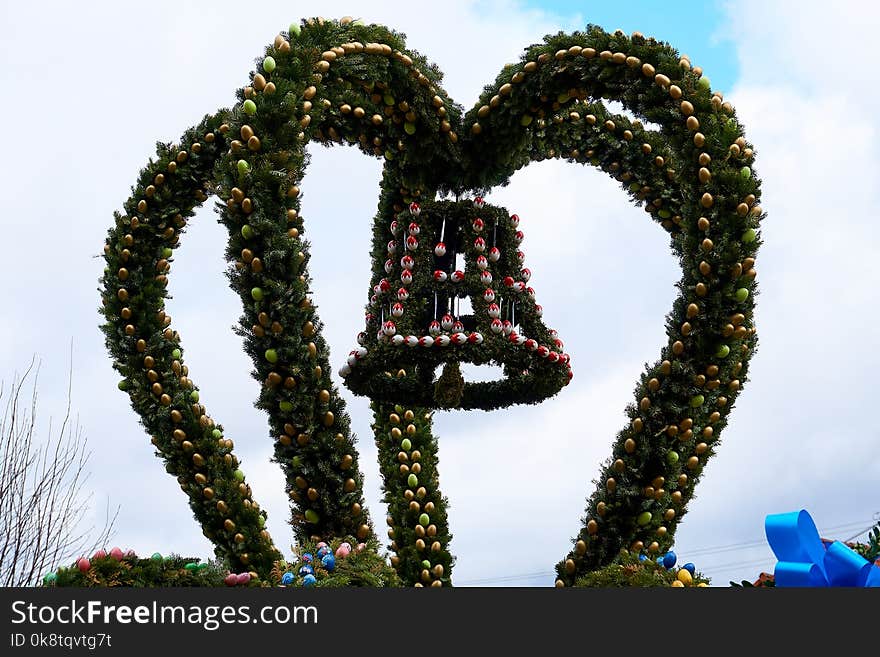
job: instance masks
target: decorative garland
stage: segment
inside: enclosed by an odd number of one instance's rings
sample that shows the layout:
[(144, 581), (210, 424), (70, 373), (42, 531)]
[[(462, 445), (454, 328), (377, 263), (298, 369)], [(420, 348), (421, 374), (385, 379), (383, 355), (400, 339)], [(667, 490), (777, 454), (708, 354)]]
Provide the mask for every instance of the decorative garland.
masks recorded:
[(380, 555), (376, 544), (357, 543), (354, 536), (344, 536), (329, 544), (325, 542), (300, 544), (291, 562), (277, 561), (266, 577), (253, 570), (231, 573), (223, 562), (204, 562), (197, 558), (186, 558), (175, 555), (164, 556), (158, 552), (149, 557), (138, 557), (133, 550), (124, 551), (115, 546), (108, 552), (100, 548), (90, 557), (81, 557), (73, 564), (45, 574), (41, 585), (48, 587), (104, 588), (109, 587), (266, 587), (270, 586), (293, 587), (397, 587), (401, 585), (396, 573)]
[[(422, 207), (415, 203), (389, 223), (388, 257), (383, 264), (384, 277), (374, 286), (366, 319), (366, 330), (358, 336), (359, 348), (352, 352), (340, 372), (351, 390), (375, 400), (410, 403), (432, 408), (491, 409), (518, 403), (536, 403), (557, 393), (571, 376), (568, 355), (561, 352), (562, 342), (539, 321), (543, 309), (534, 302), (535, 290), (527, 285), (531, 272), (522, 266), (525, 257), (518, 247), (523, 238), (518, 216), (485, 204), (480, 196), (471, 203), (436, 202)], [(483, 364), (493, 362), (504, 366), (506, 378), (497, 382), (465, 383), (457, 369), (460, 362)], [(458, 301), (469, 296), (474, 314), (460, 314)], [(435, 381), (434, 372), (440, 364), (446, 364), (445, 375)], [(456, 252), (463, 254), (466, 268), (457, 269)]]
[[(375, 399), (376, 430), (398, 555), (396, 563), (405, 580), (450, 581), (445, 512), (435, 479), (425, 493), (434, 505), (441, 554), (423, 570), (409, 549), (418, 533), (399, 480), (401, 447), (390, 444), (389, 404), (404, 404), (417, 419), (433, 408), (494, 408), (551, 397), (568, 381), (567, 357), (541, 322), (515, 255), (513, 217), (499, 208), (434, 200), (439, 192), (479, 197), (530, 161), (561, 157), (605, 170), (668, 231), (684, 275), (666, 326), (668, 342), (640, 379), (627, 426), (619, 433), (570, 554), (559, 564), (557, 585), (573, 584), (581, 575), (612, 561), (622, 548), (658, 554), (667, 547), (745, 380), (757, 340), (752, 322), (760, 187), (751, 169), (754, 154), (731, 107), (691, 63), (667, 45), (639, 35), (609, 34), (591, 25), (586, 32), (554, 35), (527, 50), (520, 63), (507, 66), (465, 117), (439, 86), (439, 71), (405, 48), (401, 37), (383, 27), (318, 19), (294, 25), (268, 48), (234, 109), (207, 118), (175, 147), (160, 145), (157, 161), (147, 166), (108, 239), (103, 294), (107, 343), (133, 403), (171, 473), (177, 476), (218, 555), (261, 572), (279, 558), (227, 439), (201, 406), (163, 307), (171, 251), (194, 206), (213, 192), (221, 198), (221, 220), (229, 230), (229, 279), (245, 305), (239, 329), (263, 386), (257, 406), (268, 412), (277, 460), (286, 474), (296, 537), (302, 541), (354, 533), (363, 541), (373, 534), (363, 503), (362, 482), (344, 404), (330, 381), (328, 351), (309, 292), (308, 257), (300, 206), (307, 142), (348, 143), (386, 160), (379, 209), (374, 224), (367, 330), (343, 370), (350, 388)], [(465, 384), (455, 366), (458, 361), (503, 363), (505, 379), (491, 384)], [(459, 232), (467, 266), (459, 275), (440, 248), (445, 222)], [(434, 471), (437, 456), (429, 425), (414, 423), (424, 468)], [(475, 315), (444, 328), (448, 299), (470, 296)], [(615, 100), (663, 129), (658, 133), (603, 108), (600, 98)], [(490, 261), (485, 230), (497, 230), (499, 261)], [(516, 301), (516, 319), (496, 298)], [(393, 278), (409, 285), (403, 300)]]
[(431, 414), (417, 415), (413, 410), (398, 406), (382, 405), (374, 402), (374, 429), (379, 456), (380, 469), (383, 479), (384, 500), (388, 506), (388, 535), (392, 540), (390, 546), (394, 554), (390, 561), (405, 584), (412, 586), (431, 586), (438, 587), (450, 584), (451, 570), (454, 560), (448, 548), (452, 537), (448, 528), (446, 500), (439, 491), (439, 478), (437, 470), (437, 440), (431, 430)]
[(158, 159), (143, 170), (131, 198), (125, 204), (125, 214), (116, 213), (114, 227), (110, 229), (104, 249), (106, 264), (103, 278), (102, 303), (106, 322), (102, 328), (117, 371), (125, 377), (118, 387), (128, 392), (133, 409), (138, 413), (168, 471), (178, 479), (206, 536), (215, 543), (217, 555), (236, 565), (267, 571), (280, 556), (264, 527), (265, 515), (253, 498), (232, 449), (234, 445), (200, 402), (199, 391), (188, 376), (177, 332), (170, 327), (171, 319), (163, 310), (173, 251), (194, 207), (207, 199), (215, 163), (226, 148), (226, 112), (219, 112), (185, 134), (179, 147), (160, 144), (157, 150)]
[[(671, 234), (673, 251), (680, 259), (683, 272), (678, 296), (667, 319), (667, 342), (658, 361), (641, 376), (634, 403), (628, 407), (629, 425), (618, 434), (611, 457), (603, 467), (599, 487), (588, 501), (583, 525), (567, 558), (557, 566), (557, 585), (572, 584), (578, 576), (611, 561), (624, 547), (657, 554), (668, 547), (707, 460), (714, 452), (727, 417), (747, 377), (749, 359), (757, 344), (753, 323), (755, 256), (759, 243), (757, 229), (764, 212), (758, 204), (759, 184), (751, 169), (754, 154), (734, 116), (732, 106), (710, 90), (709, 80), (671, 47), (636, 33), (631, 37), (590, 27), (587, 32), (549, 37), (544, 44), (530, 48), (518, 65), (507, 67), (463, 121), (470, 127), (470, 137), (462, 146), (481, 185), (502, 184), (519, 167), (532, 160), (558, 156), (593, 164), (614, 175), (636, 202), (640, 202)], [(600, 97), (618, 101), (632, 112), (662, 126), (662, 133), (650, 132), (624, 118), (607, 116), (594, 101)]]
[(643, 554), (635, 555), (624, 549), (610, 564), (596, 570), (591, 571), (578, 580), (574, 586), (591, 588), (650, 587), (669, 587), (678, 588), (693, 587), (704, 588), (709, 586), (709, 580), (697, 571), (694, 563), (686, 563), (676, 568), (677, 556), (671, 551), (651, 560)]

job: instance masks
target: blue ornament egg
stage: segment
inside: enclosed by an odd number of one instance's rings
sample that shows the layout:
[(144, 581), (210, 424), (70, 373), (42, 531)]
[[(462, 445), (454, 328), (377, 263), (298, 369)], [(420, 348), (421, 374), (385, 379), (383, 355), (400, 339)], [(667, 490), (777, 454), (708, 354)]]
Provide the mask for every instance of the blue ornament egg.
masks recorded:
[(302, 555), (302, 560), (306, 563), (311, 563), (313, 560), (313, 555), (310, 553), (306, 553)]
[(281, 583), (286, 586), (291, 585), (294, 581), (294, 576), (291, 572), (287, 572), (282, 575)]
[(677, 560), (677, 555), (672, 551), (670, 551), (664, 555), (662, 562), (664, 566), (668, 569), (672, 568), (675, 564)]
[(326, 554), (322, 559), (322, 563), (325, 569), (329, 571), (333, 571), (335, 567), (335, 557), (331, 554)]
[(304, 577), (302, 585), (305, 587), (314, 587), (317, 581), (314, 575), (309, 574)]
[(647, 561), (647, 556), (643, 554), (639, 554), (639, 561)]
[(300, 576), (305, 576), (314, 574), (314, 569), (311, 565), (307, 564), (301, 567), (298, 572)]
[(330, 554), (330, 549), (326, 546), (322, 546), (316, 551), (316, 555), (319, 559), (323, 559), (323, 557), (329, 554)]
[(695, 572), (695, 565), (692, 563), (688, 562), (681, 567), (685, 570), (686, 570), (693, 576)]

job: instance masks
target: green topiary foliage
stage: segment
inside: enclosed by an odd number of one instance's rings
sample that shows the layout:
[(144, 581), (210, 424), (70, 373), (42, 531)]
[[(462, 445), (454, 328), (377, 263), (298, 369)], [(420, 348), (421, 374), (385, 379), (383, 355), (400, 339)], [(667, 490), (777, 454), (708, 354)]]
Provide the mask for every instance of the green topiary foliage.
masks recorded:
[[(523, 236), (517, 215), (485, 203), (479, 197), (471, 201), (440, 201), (413, 205), (388, 223), (388, 257), (372, 275), (381, 277), (370, 298), (365, 331), (358, 336), (359, 349), (353, 352), (341, 372), (348, 388), (375, 401), (416, 405), (423, 407), (490, 410), (525, 403), (537, 403), (557, 394), (569, 381), (571, 369), (558, 336), (541, 321), (542, 307), (535, 302), (535, 290), (527, 285), (532, 272), (522, 266), (525, 254), (518, 248)], [(459, 383), (458, 363), (493, 364), (503, 367), (503, 376), (497, 380)], [(467, 299), (472, 310), (462, 312), (460, 302)], [(460, 270), (456, 262), (456, 253), (464, 257)], [(441, 366), (444, 374), (435, 379), (435, 371)]]
[(394, 554), (390, 560), (404, 584), (411, 586), (447, 586), (451, 584), (451, 573), (454, 562), (449, 546), (452, 536), (448, 528), (447, 501), (439, 489), (437, 437), (433, 436), (431, 414), (424, 409), (390, 405), (373, 402), (374, 420), (373, 426), (383, 481), (384, 500), (388, 507), (388, 536), (392, 539), (390, 547)]
[(458, 362), (451, 361), (444, 365), (442, 372), (435, 383), (433, 395), (434, 405), (438, 408), (456, 408), (460, 407), (463, 395), (464, 387), (464, 381)]
[(227, 572), (225, 565), (216, 561), (203, 562), (197, 558), (172, 555), (165, 557), (156, 555), (150, 558), (127, 557), (117, 560), (109, 556), (91, 559), (89, 568), (84, 572), (79, 569), (77, 564), (60, 568), (54, 573), (43, 578), (43, 586), (74, 587), (171, 587), (222, 586)]
[[(403, 239), (401, 222), (416, 202), (423, 208), (433, 237), (440, 212), (473, 221), (471, 201), (534, 160), (560, 158), (597, 167), (620, 182), (624, 191), (667, 231), (682, 268), (679, 293), (666, 320), (666, 342), (638, 380), (626, 427), (616, 436), (569, 553), (557, 566), (558, 584), (568, 585), (616, 558), (622, 548), (658, 554), (669, 545), (748, 374), (748, 363), (757, 345), (754, 323), (755, 262), (763, 213), (753, 151), (732, 108), (689, 61), (664, 42), (588, 26), (587, 31), (552, 35), (526, 49), (520, 62), (506, 66), (467, 114), (442, 91), (438, 69), (405, 47), (402, 36), (381, 26), (313, 18), (278, 36), (258, 62), (235, 107), (207, 117), (174, 145), (160, 145), (108, 235), (101, 290), (106, 341), (122, 383), (168, 470), (178, 480), (216, 553), (235, 570), (252, 569), (265, 579), (280, 559), (229, 440), (202, 404), (164, 305), (172, 255), (194, 207), (216, 193), (222, 222), (229, 230), (228, 277), (244, 306), (238, 328), (262, 386), (256, 405), (268, 413), (275, 458), (285, 473), (295, 536), (300, 543), (352, 534), (369, 543), (374, 529), (363, 504), (362, 477), (345, 406), (330, 377), (329, 352), (310, 291), (309, 250), (301, 209), (307, 143), (349, 144), (385, 162), (371, 249), (373, 261), (367, 328), (371, 340), (388, 298), (381, 296), (390, 232)], [(397, 363), (387, 352), (375, 376), (358, 382), (359, 349), (348, 355), (353, 385), (382, 403), (402, 403), (397, 388), (420, 415), (435, 407), (492, 408), (544, 399), (561, 388), (558, 368), (525, 383), (544, 366), (514, 359), (504, 372), (512, 388), (475, 387), (435, 384), (435, 367), (459, 358), (435, 358), (437, 348), (417, 339), (408, 366), (386, 376), (381, 366)], [(569, 362), (549, 332), (536, 347), (548, 361)], [(635, 120), (609, 112), (602, 100), (617, 100), (640, 118)], [(462, 346), (472, 362), (483, 362), (475, 330), (473, 343)], [(485, 208), (486, 216), (499, 223), (514, 220), (505, 210)], [(422, 277), (418, 290), (446, 291)], [(395, 496), (390, 516), (405, 516)], [(436, 200), (439, 192), (456, 196), (456, 202)], [(660, 131), (646, 129), (642, 119), (659, 124)], [(386, 494), (397, 485), (385, 473)], [(513, 348), (497, 343), (496, 356)], [(441, 578), (448, 578), (449, 554)]]
[[(329, 543), (330, 553), (335, 555), (333, 569), (329, 570), (321, 564), (320, 558), (313, 558), (316, 588), (362, 587), (385, 588), (401, 587), (402, 583), (397, 574), (380, 553), (378, 542), (374, 539), (367, 543), (356, 543), (356, 536), (346, 536)], [(271, 585), (281, 585), (285, 572), (295, 576), (291, 586), (303, 586), (303, 577), (297, 573), (303, 562), (302, 558), (304, 554), (318, 555), (319, 545), (310, 541), (298, 546), (295, 564), (277, 563), (270, 578)], [(344, 556), (339, 553), (339, 548), (344, 544), (353, 546), (351, 552)]]
[[(282, 560), (275, 562), (265, 578), (253, 571), (231, 574), (221, 561), (202, 562), (199, 558), (187, 558), (174, 555), (163, 557), (157, 553), (149, 558), (140, 558), (130, 554), (118, 560), (110, 556), (92, 557), (81, 570), (79, 561), (68, 567), (61, 567), (43, 577), (43, 586), (68, 587), (230, 587), (246, 588), (278, 586), (352, 587), (398, 587), (401, 583), (395, 571), (380, 553), (378, 544), (374, 539), (369, 543), (357, 543), (355, 536), (344, 536), (329, 544), (330, 553), (335, 555), (332, 564), (324, 564), (315, 555), (320, 554), (318, 543), (307, 542), (299, 546), (292, 564)], [(315, 581), (304, 585), (304, 576), (297, 571), (306, 563), (304, 555), (310, 555)], [(290, 581), (283, 581), (286, 573)]]
[(576, 580), (575, 587), (606, 588), (635, 587), (665, 587), (680, 586), (691, 587), (708, 586), (710, 581), (697, 571), (692, 575), (686, 570), (682, 576), (682, 569), (667, 569), (652, 559), (639, 560), (638, 555), (627, 552), (623, 552), (609, 564), (588, 573)]
[(880, 561), (880, 521), (867, 532), (867, 543), (858, 542), (852, 547), (862, 556), (869, 561), (874, 562)]
[[(531, 161), (559, 157), (596, 166), (614, 176), (633, 200), (670, 233), (672, 250), (683, 266), (678, 295), (666, 323), (667, 342), (656, 361), (648, 365), (636, 388), (634, 402), (627, 408), (628, 424), (618, 435), (591, 496), (572, 552), (557, 565), (558, 583), (571, 585), (580, 575), (610, 562), (624, 548), (658, 554), (668, 548), (706, 463), (716, 449), (728, 415), (748, 376), (748, 363), (757, 346), (753, 315), (756, 292), (754, 263), (760, 241), (757, 230), (764, 213), (759, 203), (760, 185), (752, 170), (754, 155), (730, 104), (712, 90), (707, 78), (668, 45), (640, 35), (609, 34), (592, 25), (584, 32), (554, 35), (527, 50), (520, 63), (507, 67), (463, 120), (471, 128), (462, 148), (482, 185), (503, 184), (516, 169)], [(598, 99), (617, 100), (638, 116), (661, 125), (661, 132), (646, 130), (642, 122), (608, 114)]]

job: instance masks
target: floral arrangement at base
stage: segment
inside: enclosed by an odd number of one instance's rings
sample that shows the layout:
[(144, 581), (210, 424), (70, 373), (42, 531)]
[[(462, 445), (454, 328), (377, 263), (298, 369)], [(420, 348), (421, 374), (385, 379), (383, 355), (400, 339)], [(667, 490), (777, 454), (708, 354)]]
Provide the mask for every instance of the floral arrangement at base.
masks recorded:
[(330, 544), (323, 542), (301, 545), (290, 562), (283, 560), (276, 561), (268, 578), (261, 578), (256, 571), (231, 572), (219, 561), (155, 553), (149, 557), (139, 557), (132, 550), (124, 551), (116, 546), (110, 550), (98, 550), (90, 557), (81, 557), (75, 563), (44, 575), (42, 582), (43, 586), (66, 587), (244, 587), (294, 586), (311, 587), (395, 587), (401, 585), (396, 573), (379, 552), (377, 543), (359, 543), (351, 537), (345, 537)]
[(576, 587), (608, 588), (635, 587), (709, 587), (710, 580), (697, 571), (693, 563), (688, 563), (676, 568), (677, 556), (672, 550), (654, 560), (643, 554), (638, 554), (623, 550), (611, 564), (600, 569), (591, 572), (577, 580)]

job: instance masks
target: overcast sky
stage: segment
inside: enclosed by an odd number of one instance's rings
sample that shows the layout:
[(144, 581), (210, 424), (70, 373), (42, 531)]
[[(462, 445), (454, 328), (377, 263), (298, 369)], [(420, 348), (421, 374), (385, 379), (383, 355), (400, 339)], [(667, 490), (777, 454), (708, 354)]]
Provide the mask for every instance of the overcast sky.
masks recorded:
[[(806, 508), (829, 538), (845, 539), (868, 527), (880, 506), (880, 432), (877, 421), (880, 227), (876, 194), (880, 180), (875, 109), (880, 103), (874, 43), (880, 27), (880, 12), (872, 2), (837, 2), (833, 13), (823, 4), (761, 0), (729, 3), (532, 3), (451, 1), (441, 4), (373, 2), (360, 16), (406, 33), (408, 45), (441, 66), (449, 94), (468, 109), (501, 68), (546, 34), (595, 24), (658, 36), (690, 55), (735, 106), (756, 149), (766, 218), (757, 266), (760, 289), (756, 312), (760, 345), (746, 385), (677, 536), (675, 551), (722, 586), (772, 568), (774, 561), (762, 534), (765, 515)], [(0, 321), (0, 377), (8, 381), (36, 355), (42, 360), (39, 409), (43, 436), (50, 416), (64, 412), (69, 345), (73, 340), (73, 404), (93, 451), (91, 485), (99, 501), (121, 506), (116, 543), (143, 552), (212, 555), (174, 478), (165, 473), (113, 373), (100, 330), (98, 283), (104, 234), (158, 141), (173, 141), (205, 114), (230, 105), (264, 47), (293, 20), (318, 13), (331, 17), (359, 13), (351, 2), (155, 2), (0, 3), (0, 85), (5, 91), (0, 111), (6, 146), (0, 165), (3, 270)], [(629, 203), (615, 182), (592, 169), (550, 161), (528, 167), (488, 199), (521, 215), (526, 260), (547, 324), (557, 329), (571, 355), (575, 378), (557, 397), (536, 407), (437, 414), (442, 491), (449, 497), (456, 584), (553, 585), (552, 565), (568, 551), (600, 463), (606, 458), (643, 365), (658, 356), (679, 273), (664, 232)], [(252, 407), (259, 387), (232, 328), (241, 306), (223, 278), (225, 231), (207, 207), (192, 221), (173, 265), (169, 308), (206, 407), (232, 437), (277, 545), (289, 547), (288, 513), (280, 470), (269, 462), (272, 443), (265, 418)], [(370, 226), (377, 202), (380, 164), (351, 149), (315, 149), (303, 186), (306, 229), (312, 244), (315, 295), (336, 371), (360, 330), (369, 279)], [(360, 447), (370, 510), (381, 533), (385, 526), (367, 400), (346, 393)]]

